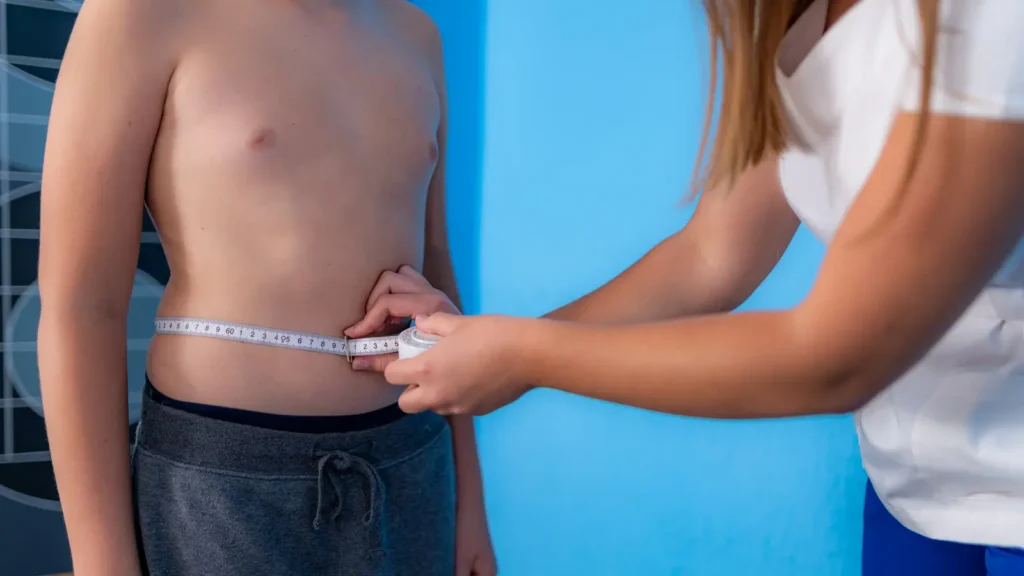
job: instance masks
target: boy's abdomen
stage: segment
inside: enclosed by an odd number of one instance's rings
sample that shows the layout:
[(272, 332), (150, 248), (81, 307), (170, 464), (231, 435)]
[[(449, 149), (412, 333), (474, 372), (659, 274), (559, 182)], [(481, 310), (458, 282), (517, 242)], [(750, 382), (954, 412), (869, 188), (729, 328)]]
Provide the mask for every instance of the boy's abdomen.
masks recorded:
[[(172, 272), (158, 314), (201, 318), (339, 337), (364, 315), (366, 299), (380, 274), (406, 264), (419, 267), (423, 260), (427, 191), (438, 160), (437, 128), (440, 117), (437, 90), (424, 55), (377, 23), (380, 16), (324, 7), (325, 12), (310, 15), (281, 6), (256, 10), (242, 23), (227, 22), (199, 35), (175, 74), (151, 163), (148, 202)], [(283, 414), (343, 414), (370, 411), (395, 401), (400, 392), (377, 374), (353, 373), (344, 357), (188, 336), (157, 336), (152, 342), (147, 363), (152, 381), (169, 396), (181, 400)]]

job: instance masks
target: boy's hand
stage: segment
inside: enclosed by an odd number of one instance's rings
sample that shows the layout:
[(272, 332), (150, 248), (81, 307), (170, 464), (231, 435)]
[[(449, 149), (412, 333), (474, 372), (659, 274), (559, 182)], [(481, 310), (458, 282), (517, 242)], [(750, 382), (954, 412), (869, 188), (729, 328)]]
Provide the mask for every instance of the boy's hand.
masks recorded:
[(496, 576), (498, 568), (489, 532), (485, 509), (482, 498), (476, 498), (469, 502), (465, 501), (471, 499), (460, 497), (457, 513), (456, 552), (456, 567), (455, 576)]
[[(443, 292), (435, 288), (419, 273), (410, 266), (404, 265), (395, 272), (389, 270), (381, 274), (368, 299), (364, 318), (343, 332), (349, 338), (361, 338), (380, 333), (387, 328), (404, 322), (417, 316), (443, 312), (451, 314), (461, 313)], [(352, 369), (357, 370), (382, 372), (387, 365), (397, 358), (397, 354), (357, 357), (352, 360)]]

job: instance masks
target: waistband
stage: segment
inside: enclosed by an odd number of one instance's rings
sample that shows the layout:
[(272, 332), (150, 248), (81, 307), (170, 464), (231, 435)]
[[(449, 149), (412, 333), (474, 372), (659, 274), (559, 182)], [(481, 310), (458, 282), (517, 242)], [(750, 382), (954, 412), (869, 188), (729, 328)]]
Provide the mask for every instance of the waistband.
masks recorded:
[(144, 394), (142, 402), (142, 415), (136, 434), (138, 446), (147, 451), (184, 464), (245, 473), (283, 475), (317, 475), (317, 459), (328, 453), (344, 452), (359, 455), (375, 466), (384, 466), (412, 454), (446, 430), (448, 425), (444, 418), (432, 412), (413, 414), (379, 427), (355, 431), (318, 434), (277, 430), (215, 419), (163, 405)]
[(374, 428), (388, 424), (406, 416), (396, 403), (374, 411), (359, 414), (326, 416), (307, 416), (274, 414), (214, 405), (210, 405), (177, 400), (166, 396), (153, 385), (147, 376), (143, 394), (158, 404), (213, 419), (282, 431), (322, 434), (336, 432), (349, 432)]

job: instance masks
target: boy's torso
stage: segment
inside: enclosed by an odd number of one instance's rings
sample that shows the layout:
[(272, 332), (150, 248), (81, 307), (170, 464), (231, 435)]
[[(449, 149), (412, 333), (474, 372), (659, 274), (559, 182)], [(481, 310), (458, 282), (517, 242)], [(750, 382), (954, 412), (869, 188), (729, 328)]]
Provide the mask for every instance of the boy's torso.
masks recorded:
[[(171, 268), (171, 277), (159, 309), (160, 316), (193, 316), (337, 336), (362, 316), (367, 294), (382, 270), (422, 263), (427, 190), (438, 159), (437, 129), (441, 120), (439, 53), (431, 44), (432, 25), (425, 15), (402, 0), (275, 0), (256, 3), (228, 0), (206, 3), (184, 0), (191, 12), (181, 27), (182, 55), (167, 94), (164, 116), (153, 153), (147, 199)], [(157, 336), (151, 344), (148, 365), (152, 379), (165, 394), (184, 400), (278, 413), (311, 414), (363, 412), (393, 402), (398, 394), (378, 376), (353, 373), (341, 357), (195, 337)]]

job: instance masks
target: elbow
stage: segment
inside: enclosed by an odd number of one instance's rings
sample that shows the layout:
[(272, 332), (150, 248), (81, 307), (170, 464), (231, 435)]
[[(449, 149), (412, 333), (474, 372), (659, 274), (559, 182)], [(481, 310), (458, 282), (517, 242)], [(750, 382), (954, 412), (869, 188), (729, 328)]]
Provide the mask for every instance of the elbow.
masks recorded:
[(846, 414), (858, 411), (868, 403), (888, 385), (888, 381), (866, 374), (857, 374), (838, 381), (827, 381), (822, 384), (819, 389), (817, 406), (814, 412), (820, 414)]
[(696, 314), (705, 314), (728, 313), (738, 309), (750, 296), (758, 284), (749, 282), (747, 271), (738, 265), (734, 265), (727, 257), (712, 261), (704, 259), (695, 266), (672, 269), (671, 275), (659, 295), (669, 312), (668, 317), (675, 318)]
[(76, 286), (66, 286), (67, 282), (55, 283), (47, 282), (44, 278), (40, 278), (39, 285), (40, 323), (76, 324), (103, 325), (114, 323), (121, 324), (126, 323), (131, 295), (131, 286), (126, 289), (99, 284), (95, 286), (82, 285)]
[(879, 375), (883, 372), (875, 369), (871, 360), (865, 359), (864, 363), (854, 366), (839, 362), (832, 364), (825, 362), (815, 362), (816, 366), (804, 381), (809, 385), (800, 392), (802, 407), (799, 411), (801, 415), (829, 414), (836, 415), (846, 414), (858, 411), (869, 402), (892, 381)]
[(687, 278), (678, 278), (679, 283), (685, 282), (699, 291), (699, 296), (704, 304), (702, 312), (719, 313), (729, 313), (743, 305), (763, 281), (767, 275), (767, 271), (763, 271), (731, 245), (717, 246), (712, 243), (707, 243), (694, 248), (697, 255), (696, 263)]
[(128, 303), (119, 304), (106, 299), (92, 299), (79, 295), (47, 294), (40, 299), (40, 309), (37, 333), (37, 353), (40, 364), (55, 362), (61, 357), (72, 354), (74, 350), (91, 349), (97, 344), (122, 340), (127, 337), (127, 323)]
[(746, 302), (758, 285), (758, 281), (751, 282), (746, 271), (738, 267), (725, 265), (721, 265), (705, 272), (703, 284), (707, 311), (711, 313), (728, 313), (734, 311)]
[(126, 331), (127, 325), (127, 307), (123, 310), (114, 307), (94, 306), (66, 305), (62, 304), (41, 305), (38, 328), (38, 338), (41, 340), (73, 334), (106, 333), (113, 329)]
[(798, 330), (795, 340), (796, 362), (804, 368), (802, 381), (807, 384), (809, 389), (804, 389), (804, 413), (809, 414), (844, 414), (855, 412), (863, 407), (901, 375), (905, 368), (893, 355), (891, 350), (886, 350), (881, 339), (831, 328), (823, 329), (824, 323), (816, 323), (818, 328)]

